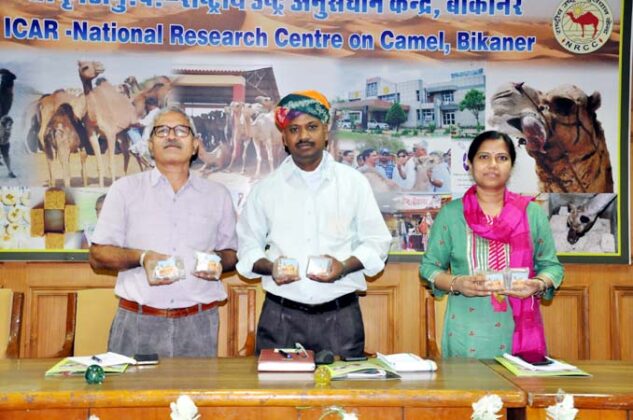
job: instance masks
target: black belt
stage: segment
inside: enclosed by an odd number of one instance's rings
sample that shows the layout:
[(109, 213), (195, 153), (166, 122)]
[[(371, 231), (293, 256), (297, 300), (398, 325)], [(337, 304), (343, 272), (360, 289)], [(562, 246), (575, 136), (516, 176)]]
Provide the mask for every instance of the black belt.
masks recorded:
[(342, 296), (331, 301), (320, 304), (311, 305), (290, 300), (270, 293), (266, 293), (266, 299), (270, 300), (284, 307), (299, 310), (308, 313), (321, 313), (344, 308), (359, 300), (357, 296), (354, 292)]

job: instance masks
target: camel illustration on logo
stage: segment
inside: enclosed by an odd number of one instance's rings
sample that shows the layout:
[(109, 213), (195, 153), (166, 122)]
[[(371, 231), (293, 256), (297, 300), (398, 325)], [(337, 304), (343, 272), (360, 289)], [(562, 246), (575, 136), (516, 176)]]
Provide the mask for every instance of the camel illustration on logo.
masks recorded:
[(595, 38), (598, 28), (599, 21), (598, 17), (591, 12), (586, 12), (579, 16), (580, 17), (575, 17), (573, 12), (570, 11), (565, 14), (569, 16), (573, 23), (581, 25), (581, 37), (584, 38), (584, 28), (586, 25), (593, 26), (594, 30), (593, 31), (592, 38)]

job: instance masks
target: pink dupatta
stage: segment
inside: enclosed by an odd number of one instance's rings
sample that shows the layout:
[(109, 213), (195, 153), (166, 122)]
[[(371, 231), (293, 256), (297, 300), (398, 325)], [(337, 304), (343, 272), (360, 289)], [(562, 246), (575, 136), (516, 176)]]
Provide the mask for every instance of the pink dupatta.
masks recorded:
[[(510, 268), (528, 267), (530, 271), (530, 277), (534, 277), (533, 250), (532, 239), (527, 214), (527, 207), (532, 198), (522, 196), (505, 189), (503, 210), (491, 225), (479, 204), (476, 195), (476, 186), (472, 185), (463, 197), (464, 216), (468, 225), (475, 234), (483, 238), (510, 244)], [(547, 352), (542, 318), (540, 310), (540, 299), (533, 297), (523, 299), (508, 297), (512, 309), (515, 326), (513, 334), (512, 354), (520, 357), (529, 362), (535, 362), (543, 360)], [(503, 311), (507, 309), (499, 305), (494, 296), (491, 296), (492, 304), (495, 310)]]

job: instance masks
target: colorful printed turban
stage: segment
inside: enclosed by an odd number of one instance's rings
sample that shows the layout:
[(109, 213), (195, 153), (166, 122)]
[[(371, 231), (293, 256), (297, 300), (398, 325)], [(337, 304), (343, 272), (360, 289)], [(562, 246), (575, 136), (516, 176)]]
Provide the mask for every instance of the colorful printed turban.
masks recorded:
[(305, 90), (291, 93), (282, 98), (277, 105), (275, 109), (275, 124), (280, 131), (289, 125), (291, 121), (298, 117), (301, 114), (307, 114), (319, 119), (324, 125), (329, 122), (330, 115), (329, 113), (330, 105), (325, 96), (318, 92), (313, 90)]

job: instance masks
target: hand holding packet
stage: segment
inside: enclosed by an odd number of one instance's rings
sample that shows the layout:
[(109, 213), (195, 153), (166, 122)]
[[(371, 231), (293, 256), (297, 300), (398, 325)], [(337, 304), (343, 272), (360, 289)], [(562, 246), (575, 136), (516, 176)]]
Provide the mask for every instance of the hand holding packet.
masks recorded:
[(300, 280), (299, 270), (299, 266), (297, 260), (290, 258), (279, 256), (273, 264), (272, 275), (274, 280), (278, 285), (282, 285), (292, 283), (296, 281)]
[(513, 268), (500, 271), (487, 271), (483, 273), (486, 278), (487, 283), (489, 287), (497, 289), (512, 290), (517, 282), (529, 279), (529, 268)]
[(529, 269), (527, 268), (514, 268), (509, 270), (511, 279), (512, 288), (514, 288), (517, 283), (520, 282), (524, 281), (529, 279)]
[(499, 290), (502, 289), (506, 289), (505, 285), (504, 276), (503, 272), (488, 271), (483, 273), (486, 279), (486, 285), (490, 288)]
[(185, 271), (184, 262), (182, 258), (178, 256), (172, 256), (166, 259), (157, 261), (155, 266), (152, 271), (153, 277), (152, 281), (149, 282), (173, 282), (185, 278), (186, 274)]
[(308, 260), (307, 271), (307, 276), (313, 275), (318, 276), (322, 275), (326, 275), (330, 272), (332, 264), (332, 260), (330, 258), (322, 256), (310, 256)]
[(297, 260), (293, 258), (281, 257), (278, 262), (277, 267), (277, 275), (280, 276), (294, 277), (299, 276), (299, 264)]
[(206, 278), (219, 279), (222, 273), (221, 257), (214, 253), (200, 252), (195, 252), (195, 258), (196, 260), (195, 265), (194, 274), (201, 274)]

